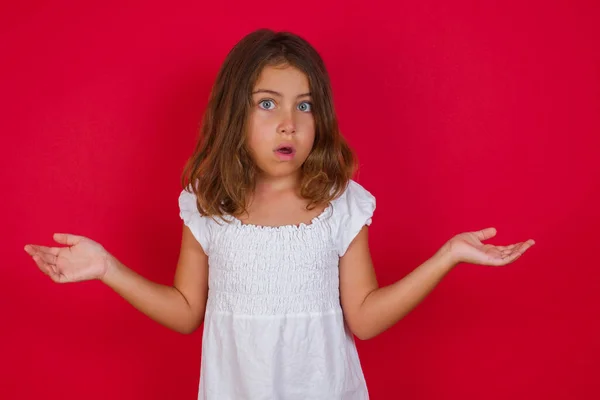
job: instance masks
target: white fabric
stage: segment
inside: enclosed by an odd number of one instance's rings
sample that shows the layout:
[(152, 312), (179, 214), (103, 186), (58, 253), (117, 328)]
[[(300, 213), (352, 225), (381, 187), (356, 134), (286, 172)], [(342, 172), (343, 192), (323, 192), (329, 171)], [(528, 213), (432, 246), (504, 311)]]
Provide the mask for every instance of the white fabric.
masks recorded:
[(184, 190), (179, 196), (180, 216), (209, 256), (209, 290), (203, 330), (202, 357), (198, 400), (365, 400), (369, 397), (353, 336), (345, 324), (339, 298), (339, 260), (362, 227), (370, 224), (375, 207), (375, 198), (357, 182), (351, 180), (344, 193), (308, 224), (271, 227), (244, 224), (234, 217), (227, 216), (229, 223), (199, 215), (194, 194)]

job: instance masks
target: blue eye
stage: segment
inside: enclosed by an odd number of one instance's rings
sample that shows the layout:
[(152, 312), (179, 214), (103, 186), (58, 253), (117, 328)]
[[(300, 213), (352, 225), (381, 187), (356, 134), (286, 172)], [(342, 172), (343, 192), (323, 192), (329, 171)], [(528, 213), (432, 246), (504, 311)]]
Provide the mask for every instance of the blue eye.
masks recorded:
[[(274, 102), (271, 100), (263, 100), (258, 103), (261, 108), (268, 109), (272, 109), (267, 105), (272, 105), (270, 106), (274, 107)], [(261, 105), (265, 104), (266, 102), (267, 106), (261, 106)]]
[(298, 107), (299, 110), (303, 112), (310, 112), (312, 109), (312, 103), (308, 102), (302, 102)]

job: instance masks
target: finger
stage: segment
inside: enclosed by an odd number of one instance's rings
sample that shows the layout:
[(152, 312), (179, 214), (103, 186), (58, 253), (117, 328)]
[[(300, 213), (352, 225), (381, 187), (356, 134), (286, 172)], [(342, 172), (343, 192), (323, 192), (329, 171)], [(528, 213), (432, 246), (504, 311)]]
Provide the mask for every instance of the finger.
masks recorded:
[(528, 242), (523, 242), (517, 243), (513, 249), (513, 251), (518, 253), (523, 254), (527, 249), (533, 245), (533, 242), (531, 241), (526, 241)]
[(38, 267), (44, 274), (49, 275), (53, 273), (57, 273), (58, 271), (54, 269), (51, 265), (45, 262), (40, 256), (36, 255), (35, 254), (32, 258)]
[(59, 260), (58, 256), (53, 254), (40, 251), (35, 254), (38, 258), (41, 258), (44, 262), (53, 267), (58, 266), (58, 262)]
[(66, 283), (67, 281), (66, 277), (65, 275), (58, 272), (51, 271), (49, 274), (49, 276), (52, 280), (53, 282), (58, 283)]
[(26, 246), (26, 250), (32, 257), (35, 256), (42, 260), (46, 263), (52, 265), (57, 265), (59, 260), (58, 253), (54, 251), (50, 252), (42, 251), (46, 249), (52, 249), (42, 246), (33, 246), (29, 245), (31, 246)]
[(46, 275), (50, 277), (53, 282), (57, 283), (63, 283), (67, 282), (66, 276), (59, 271), (56, 267), (47, 263), (36, 254), (33, 258), (37, 265), (40, 270)]
[(495, 246), (501, 251), (509, 251), (513, 249), (517, 244), (510, 244), (512, 245), (502, 246)]
[(513, 253), (514, 255), (514, 251), (508, 250), (501, 252), (501, 258), (504, 259), (505, 259), (512, 256)]
[(502, 255), (498, 257), (491, 257), (488, 265), (495, 266), (504, 266), (511, 263), (515, 261), (516, 259), (514, 255)]
[(474, 232), (477, 238), (481, 241), (483, 241), (491, 238), (495, 236), (497, 232), (496, 228), (490, 227), (488, 228)]
[(515, 261), (525, 253), (535, 242), (534, 242), (530, 240), (529, 241), (516, 244), (514, 248), (508, 252), (503, 254), (503, 259), (510, 263)]
[(515, 249), (522, 254), (535, 244), (535, 241), (531, 239), (527, 240), (529, 241), (523, 242), (519, 246)]
[(503, 253), (501, 254), (508, 255), (512, 254), (515, 250), (517, 248), (523, 244), (521, 243), (518, 243), (507, 246), (500, 246), (498, 247), (502, 249), (501, 251)]
[(56, 255), (58, 255), (60, 251), (60, 248), (54, 247), (49, 247), (45, 246), (28, 244), (24, 248), (24, 249), (28, 254), (32, 255), (39, 251)]
[(81, 240), (85, 237), (76, 235), (65, 233), (54, 233), (53, 238), (56, 242), (70, 246), (75, 245), (81, 241)]
[(496, 248), (497, 248), (504, 252), (512, 252), (515, 248), (519, 248), (525, 244), (528, 247), (524, 248), (527, 249), (536, 243), (533, 239), (529, 239), (529, 240), (525, 242), (521, 242), (513, 244), (506, 246), (496, 246)]

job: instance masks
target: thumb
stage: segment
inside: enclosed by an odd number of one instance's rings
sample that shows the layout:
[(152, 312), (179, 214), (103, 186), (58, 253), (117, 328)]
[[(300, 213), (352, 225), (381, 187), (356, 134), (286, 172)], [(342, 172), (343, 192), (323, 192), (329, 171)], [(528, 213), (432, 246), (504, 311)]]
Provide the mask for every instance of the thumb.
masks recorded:
[(76, 235), (65, 233), (56, 233), (53, 235), (53, 239), (57, 242), (61, 244), (70, 245), (75, 245), (79, 243), (83, 238), (84, 237)]
[(489, 239), (495, 236), (497, 232), (497, 231), (494, 227), (490, 227), (485, 229), (475, 232), (479, 240), (482, 241)]

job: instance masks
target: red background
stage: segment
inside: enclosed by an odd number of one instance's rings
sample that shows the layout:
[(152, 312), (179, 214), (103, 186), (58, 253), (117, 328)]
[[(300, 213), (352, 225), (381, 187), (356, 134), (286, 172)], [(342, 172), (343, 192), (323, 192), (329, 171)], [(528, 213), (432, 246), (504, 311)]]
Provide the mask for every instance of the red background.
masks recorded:
[(171, 284), (179, 248), (181, 227), (177, 205), (180, 172), (193, 147), (211, 84), (227, 51), (246, 33), (260, 27), (291, 30), (305, 36), (322, 54), (330, 71), (342, 130), (359, 155), (362, 169), (356, 179), (379, 198), (371, 234), (371, 246), (380, 284), (390, 284), (423, 262), (454, 234), (495, 225), (499, 232), (493, 244), (506, 244), (533, 238), (538, 243), (517, 262), (502, 269), (464, 264), (455, 269), (418, 308), (388, 332), (358, 345), (372, 399), (599, 399), (600, 274), (598, 260), (600, 217), (600, 62), (599, 2), (433, 2), (308, 2), (156, 2), (8, 2), (0, 10), (0, 78), (3, 149), (0, 172), (3, 231), (0, 289), (0, 399), (194, 399), (198, 384), (201, 332), (184, 337), (151, 321), (97, 281), (57, 286), (41, 273), (22, 249), (26, 243), (52, 244), (51, 233), (63, 231), (90, 236), (132, 268), (153, 280)]

